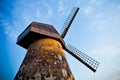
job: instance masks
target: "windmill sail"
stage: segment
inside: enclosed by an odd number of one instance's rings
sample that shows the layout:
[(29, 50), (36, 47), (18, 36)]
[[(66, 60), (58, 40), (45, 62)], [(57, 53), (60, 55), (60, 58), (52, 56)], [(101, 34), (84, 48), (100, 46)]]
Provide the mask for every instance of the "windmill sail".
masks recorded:
[(63, 31), (61, 33), (61, 37), (64, 38), (66, 34), (69, 29), (71, 24), (72, 24), (72, 22), (74, 19), (79, 9), (78, 7), (74, 7), (73, 9), (66, 20), (63, 26)]
[(76, 48), (71, 45), (67, 45), (65, 50), (68, 52), (77, 59), (90, 69), (94, 72), (96, 71), (98, 66), (99, 66), (100, 63), (92, 58), (88, 56)]

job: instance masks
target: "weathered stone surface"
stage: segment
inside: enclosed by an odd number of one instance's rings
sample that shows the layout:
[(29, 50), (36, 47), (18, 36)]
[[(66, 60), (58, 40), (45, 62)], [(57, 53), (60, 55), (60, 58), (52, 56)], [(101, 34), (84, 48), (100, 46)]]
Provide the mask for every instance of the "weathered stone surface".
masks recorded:
[(41, 39), (34, 42), (29, 46), (28, 51), (22, 64), (15, 78), (15, 80), (74, 80), (73, 76), (71, 72), (68, 64), (66, 60), (66, 59), (61, 43), (56, 40), (48, 38), (44, 38), (46, 39)]

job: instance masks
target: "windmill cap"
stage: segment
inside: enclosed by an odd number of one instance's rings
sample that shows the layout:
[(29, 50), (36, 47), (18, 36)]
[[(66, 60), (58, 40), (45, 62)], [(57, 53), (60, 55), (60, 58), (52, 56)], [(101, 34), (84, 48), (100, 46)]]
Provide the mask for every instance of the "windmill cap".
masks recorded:
[(17, 40), (17, 44), (21, 46), (26, 49), (28, 49), (29, 45), (33, 42), (39, 39), (46, 38), (51, 38), (55, 39), (61, 43), (64, 49), (65, 45), (64, 47), (65, 44), (64, 41), (61, 37), (60, 35), (54, 27), (53, 25), (46, 24), (37, 22), (33, 22), (18, 36)]

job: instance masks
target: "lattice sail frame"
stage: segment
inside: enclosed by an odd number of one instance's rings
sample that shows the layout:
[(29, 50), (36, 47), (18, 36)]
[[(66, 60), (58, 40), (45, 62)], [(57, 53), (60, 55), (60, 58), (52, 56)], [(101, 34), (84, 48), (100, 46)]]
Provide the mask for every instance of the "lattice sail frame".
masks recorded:
[(79, 7), (74, 7), (69, 15), (66, 20), (64, 24), (63, 25), (61, 32), (61, 37), (64, 38), (72, 23), (74, 19), (77, 14), (78, 10), (79, 12)]
[(92, 58), (88, 56), (81, 51), (76, 48), (75, 47), (71, 45), (67, 45), (66, 48), (67, 53), (68, 52), (77, 59), (90, 69), (94, 72), (96, 71), (100, 63)]

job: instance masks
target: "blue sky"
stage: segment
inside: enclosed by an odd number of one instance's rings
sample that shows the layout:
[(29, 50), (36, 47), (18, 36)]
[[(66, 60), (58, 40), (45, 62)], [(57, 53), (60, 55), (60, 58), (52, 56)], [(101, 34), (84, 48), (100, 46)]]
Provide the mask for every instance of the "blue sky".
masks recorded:
[(83, 52), (100, 62), (100, 65), (97, 70), (95, 74), (69, 54), (65, 52), (67, 59), (73, 74), (75, 78), (75, 80), (120, 80), (120, 57), (119, 59), (120, 53), (120, 4), (120, 0), (33, 0), (1, 0), (0, 5), (0, 64), (0, 80), (13, 80), (13, 79), (17, 72), (23, 60), (26, 53), (26, 50), (16, 44), (16, 40), (19, 34), (33, 21), (41, 22), (54, 25), (56, 29), (60, 32), (61, 29), (63, 24), (64, 24), (65, 20), (73, 7), (78, 6), (76, 7), (80, 7), (80, 10), (71, 26), (71, 27), (64, 40), (68, 44), (70, 43)]

